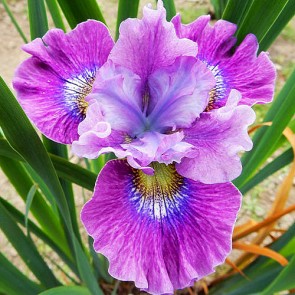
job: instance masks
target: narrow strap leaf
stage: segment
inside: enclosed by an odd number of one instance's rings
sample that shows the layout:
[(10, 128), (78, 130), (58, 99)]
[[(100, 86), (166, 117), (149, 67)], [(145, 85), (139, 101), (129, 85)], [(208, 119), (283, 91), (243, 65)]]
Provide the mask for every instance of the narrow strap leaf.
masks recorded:
[(82, 0), (58, 0), (58, 2), (71, 28), (73, 28), (78, 24), (89, 19), (93, 19), (106, 23), (104, 18), (98, 5), (96, 1), (94, 0), (80, 1)]
[[(59, 241), (55, 239), (54, 240), (49, 237), (46, 233), (35, 224), (32, 220), (28, 218), (28, 225), (30, 229), (30, 232), (37, 236), (39, 238), (56, 252), (59, 256), (70, 268), (76, 275), (79, 275), (77, 268), (73, 262), (73, 260), (69, 258), (67, 254), (61, 248), (58, 243)], [(15, 221), (23, 226), (25, 226), (24, 219), (25, 221), (24, 214), (18, 210), (12, 205), (1, 197), (0, 198), (0, 202), (14, 219)]]
[(0, 202), (0, 227), (3, 232), (26, 264), (42, 284), (47, 288), (48, 288), (60, 285), (59, 281), (57, 280), (52, 272), (39, 253), (35, 245), (30, 238), (26, 237), (22, 231), (18, 226), (12, 217)]
[(116, 34), (116, 40), (118, 39), (119, 35), (119, 27), (122, 21), (126, 20), (128, 18), (135, 18), (137, 17), (139, 2), (139, 0), (119, 0), (118, 3), (118, 13), (117, 17)]
[(34, 197), (37, 189), (39, 187), (35, 184), (34, 184), (29, 191), (27, 197), (26, 201), (25, 214), (25, 225), (27, 232), (28, 237), (29, 235), (28, 218), (28, 216), (31, 206)]
[(164, 6), (166, 10), (167, 15), (166, 16), (167, 20), (170, 21), (176, 14), (176, 10), (174, 2), (174, 0), (163, 0)]
[[(42, 228), (52, 239), (56, 240), (68, 255), (70, 255), (69, 249), (67, 245), (65, 240), (64, 235), (61, 229), (61, 225), (58, 218), (47, 204), (44, 199), (42, 195), (36, 190), (34, 201), (31, 206), (31, 211), (34, 216)], [(25, 203), (29, 192), (31, 188), (34, 184), (26, 171), (21, 163), (2, 156), (0, 156), (0, 164), (1, 168), (9, 180)]]
[(7, 0), (2, 0), (2, 4), (3, 4), (5, 10), (9, 16), (11, 20), (22, 39), (23, 39), (24, 43), (27, 43), (28, 41), (25, 35), (21, 29), (20, 25), (19, 25), (11, 11), (6, 1)]
[[(54, 197), (60, 211), (62, 215), (67, 232), (73, 244), (77, 261), (77, 265), (82, 278), (94, 295), (95, 294), (102, 294), (102, 292), (98, 285), (94, 276), (89, 262), (74, 234), (69, 209), (64, 194), (51, 161), (45, 149), (31, 124), (13, 95), (1, 77), (0, 80), (0, 125), (2, 128), (6, 137), (11, 145), (31, 166), (43, 179)], [(30, 148), (34, 145), (34, 149)]]
[(63, 287), (58, 287), (44, 291), (38, 295), (90, 295), (89, 291), (86, 288), (78, 286), (61, 286)]
[(12, 295), (18, 295), (22, 294), (31, 295), (39, 294), (44, 288), (34, 282), (30, 280), (22, 273), (0, 252), (0, 293)]
[(246, 182), (244, 186), (240, 187), (240, 190), (242, 194), (244, 194), (254, 187), (260, 183), (268, 177), (292, 162), (294, 157), (293, 154), (292, 148), (288, 148), (284, 153), (277, 157), (269, 163), (258, 172), (247, 182)]
[(48, 30), (48, 24), (46, 12), (45, 5), (43, 0), (28, 0), (28, 8), (30, 24), (30, 30), (31, 38), (32, 40), (36, 38), (44, 36), (45, 34)]
[(56, 1), (57, 0), (46, 0), (46, 4), (50, 13), (55, 26), (56, 27), (61, 29), (65, 32), (66, 31), (63, 20), (61, 14), (60, 9)]
[(260, 295), (265, 295), (277, 293), (277, 292), (287, 290), (294, 289), (295, 287), (295, 282), (294, 278), (295, 270), (295, 255), (294, 253), (293, 257), (289, 263), (288, 266), (283, 269), (280, 273), (274, 280)]
[(272, 121), (272, 127), (263, 127), (254, 135), (253, 140), (254, 148), (242, 158), (243, 166), (243, 172), (234, 182), (236, 186), (241, 187), (252, 177), (254, 173), (269, 156), (273, 148), (281, 138), (283, 131), (293, 117), (295, 110), (294, 98), (295, 96), (295, 69), (287, 81), (285, 85), (272, 105), (265, 117), (263, 121)]
[[(97, 175), (94, 173), (87, 170), (76, 164), (74, 164), (58, 156), (49, 154), (49, 155), (59, 177), (74, 183), (82, 187), (92, 191), (94, 187)], [(24, 161), (23, 157), (14, 150), (9, 144), (6, 139), (0, 138), (0, 155), (14, 159), (18, 161)]]

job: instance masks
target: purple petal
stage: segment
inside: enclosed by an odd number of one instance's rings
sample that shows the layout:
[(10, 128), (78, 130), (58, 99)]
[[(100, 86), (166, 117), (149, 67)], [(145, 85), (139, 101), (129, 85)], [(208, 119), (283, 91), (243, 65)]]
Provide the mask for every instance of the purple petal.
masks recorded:
[(72, 152), (80, 157), (84, 157), (92, 159), (96, 158), (105, 153), (114, 152), (117, 157), (125, 157), (126, 153), (120, 145), (125, 142), (126, 135), (122, 132), (116, 131), (111, 129), (111, 126), (105, 119), (99, 104), (93, 101), (88, 108), (85, 120), (80, 123), (78, 127), (78, 132), (80, 136), (78, 140), (72, 143)]
[(209, 92), (215, 85), (215, 80), (210, 70), (208, 70), (205, 64), (198, 60), (192, 57), (179, 57), (173, 65), (164, 69), (160, 69), (154, 72), (148, 79), (148, 83), (150, 91), (149, 114), (148, 119), (153, 130), (164, 131), (170, 128), (180, 128), (189, 127), (206, 107), (209, 100)]
[(184, 39), (179, 39), (176, 35), (174, 27), (172, 23), (166, 21), (166, 10), (164, 9), (162, 1), (158, 1), (158, 9), (156, 10), (151, 9), (150, 6), (145, 6), (143, 10), (143, 16), (142, 20), (134, 19), (129, 19), (123, 22), (120, 27), (120, 36), (110, 55), (110, 59), (117, 64), (128, 68), (141, 77), (145, 81), (148, 76), (157, 69), (168, 66), (174, 63), (175, 59), (179, 56), (196, 56), (197, 52), (197, 44), (191, 41)]
[(241, 196), (238, 190), (230, 183), (206, 185), (181, 177), (172, 165), (155, 164), (155, 176), (148, 176), (139, 170), (133, 169), (123, 160), (116, 160), (107, 163), (98, 178), (93, 197), (82, 209), (81, 217), (88, 234), (94, 238), (94, 249), (107, 257), (110, 263), (109, 273), (118, 280), (135, 281), (136, 286), (153, 294), (162, 294), (173, 293), (174, 289), (184, 288), (192, 284), (194, 280), (199, 279), (213, 272), (215, 267), (223, 262), (231, 249), (231, 238), (233, 226), (240, 206)]
[(211, 94), (214, 101), (215, 107), (220, 107), (226, 105), (226, 100), (231, 89), (236, 89), (241, 92), (242, 98), (238, 104), (252, 105), (256, 103), (267, 103), (272, 100), (274, 92), (274, 86), (276, 75), (275, 67), (270, 60), (267, 53), (261, 52), (257, 57), (258, 47), (258, 43), (256, 37), (251, 34), (247, 35), (241, 45), (232, 53), (236, 40), (234, 36), (236, 29), (236, 25), (226, 21), (222, 20), (217, 21), (213, 27), (209, 24), (209, 16), (204, 16), (200, 17), (194, 22), (188, 25), (182, 25), (178, 16), (171, 21), (174, 23), (178, 36), (182, 38), (187, 38), (194, 41), (198, 44), (198, 58), (205, 62), (212, 71), (216, 79), (216, 87)]
[(94, 84), (93, 91), (89, 98), (97, 101), (100, 105), (104, 114), (105, 120), (111, 124), (112, 129), (128, 133), (131, 136), (142, 132), (145, 128), (145, 118), (142, 112), (142, 82), (139, 76), (135, 75), (129, 70), (120, 66), (116, 66), (111, 62), (107, 62), (100, 70)]
[(24, 51), (28, 52), (32, 57), (23, 62), (17, 70), (15, 76), (13, 84), (16, 91), (18, 100), (29, 117), (43, 134), (55, 141), (63, 143), (69, 143), (78, 138), (77, 127), (80, 122), (84, 119), (88, 103), (85, 98), (91, 91), (93, 81), (96, 75), (96, 71), (105, 63), (114, 43), (106, 27), (102, 23), (91, 20), (80, 24), (72, 31), (66, 34), (61, 29), (52, 29), (42, 38), (36, 39), (30, 43), (23, 46)]
[(227, 102), (226, 106), (202, 114), (199, 120), (190, 128), (183, 130), (185, 135), (184, 141), (193, 145), (194, 149), (176, 166), (178, 173), (185, 177), (198, 181), (209, 184), (227, 182), (232, 180), (240, 175), (242, 168), (238, 153), (243, 150), (249, 151), (252, 147), (252, 143), (247, 131), (247, 127), (255, 121), (255, 112), (248, 106), (237, 106), (238, 102), (241, 97), (238, 91), (232, 90)]

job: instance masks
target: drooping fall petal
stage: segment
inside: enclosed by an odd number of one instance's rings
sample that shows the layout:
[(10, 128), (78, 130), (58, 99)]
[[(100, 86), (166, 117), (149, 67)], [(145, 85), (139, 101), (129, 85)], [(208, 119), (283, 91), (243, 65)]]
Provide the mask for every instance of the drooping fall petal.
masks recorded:
[(237, 212), (240, 206), (241, 197), (239, 191), (230, 183), (207, 185), (184, 178), (177, 173), (173, 165), (155, 164), (155, 174), (151, 176), (144, 174), (141, 170), (133, 169), (123, 160), (115, 160), (107, 163), (98, 178), (93, 197), (82, 209), (81, 217), (88, 233), (94, 240), (94, 249), (107, 257), (110, 263), (109, 273), (119, 280), (135, 281), (136, 286), (153, 294), (160, 294), (173, 293), (173, 290), (183, 288), (192, 284), (194, 280), (199, 279), (213, 272), (215, 267), (223, 262), (231, 249), (231, 235)]
[(107, 28), (101, 23), (90, 19), (89, 21), (79, 24), (74, 30), (66, 34), (61, 29), (51, 29), (42, 39), (38, 38), (30, 43), (23, 46), (24, 51), (32, 55), (32, 56), (20, 65), (15, 74), (13, 85), (17, 93), (18, 100), (28, 116), (42, 133), (53, 140), (62, 143), (69, 143), (78, 138), (77, 128), (80, 122), (84, 119), (88, 104), (86, 97), (91, 91), (93, 82), (95, 79), (97, 70), (105, 63), (112, 48), (114, 43)]

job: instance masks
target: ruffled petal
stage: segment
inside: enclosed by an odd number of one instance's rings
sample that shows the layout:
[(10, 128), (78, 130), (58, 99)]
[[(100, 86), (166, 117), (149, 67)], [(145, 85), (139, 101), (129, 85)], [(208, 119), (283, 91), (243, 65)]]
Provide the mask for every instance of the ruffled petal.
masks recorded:
[(148, 82), (150, 92), (150, 96), (148, 114), (148, 119), (151, 129), (164, 132), (168, 129), (183, 128), (188, 127), (198, 118), (200, 113), (205, 109), (208, 104), (210, 91), (215, 85), (215, 80), (210, 70), (208, 70), (205, 64), (198, 60), (192, 57), (179, 57), (173, 65), (166, 68), (157, 70), (149, 77)]
[(206, 185), (181, 177), (172, 165), (156, 164), (155, 169), (155, 176), (149, 176), (138, 170), (131, 168), (124, 160), (116, 160), (107, 163), (98, 178), (93, 197), (82, 209), (81, 217), (88, 234), (94, 238), (94, 249), (107, 257), (110, 263), (109, 273), (118, 280), (135, 281), (136, 286), (153, 294), (170, 294), (175, 289), (187, 287), (197, 280), (213, 272), (215, 267), (223, 262), (231, 249), (231, 238), (233, 226), (240, 206), (241, 196), (238, 190), (230, 183)]
[(142, 111), (142, 82), (139, 76), (133, 73), (129, 70), (123, 67), (114, 65), (112, 62), (108, 62), (99, 70), (91, 95), (89, 95), (89, 99), (93, 99), (99, 103), (104, 114), (105, 120), (109, 122), (114, 130), (125, 132), (132, 136), (142, 132), (145, 128), (146, 119)]
[(14, 87), (17, 92), (17, 97), (25, 112), (43, 134), (55, 141), (63, 143), (69, 143), (78, 138), (77, 128), (79, 123), (84, 119), (88, 104), (85, 98), (91, 92), (92, 84), (95, 78), (97, 70), (105, 63), (114, 43), (106, 27), (102, 23), (92, 20), (79, 24), (72, 32), (65, 34), (61, 29), (52, 29), (41, 39), (39, 38), (26, 45), (22, 46), (24, 50), (33, 56), (22, 63), (16, 72), (13, 83)]
[(176, 16), (172, 21), (174, 23), (178, 36), (182, 38), (187, 38), (194, 41), (198, 44), (198, 53), (197, 57), (207, 64), (208, 68), (212, 70), (216, 80), (216, 86), (211, 93), (212, 107), (217, 108), (225, 105), (226, 101), (231, 89), (235, 89), (241, 92), (242, 98), (238, 104), (252, 105), (256, 103), (266, 103), (271, 102), (274, 92), (274, 86), (276, 75), (275, 67), (269, 58), (267, 53), (261, 52), (257, 57), (258, 47), (258, 43), (256, 38), (253, 34), (249, 34), (233, 53), (233, 48), (236, 42), (234, 35), (236, 29), (236, 25), (226, 21), (222, 20), (217, 21), (213, 27), (209, 24), (209, 16), (204, 16), (200, 17), (194, 22), (188, 25), (182, 25), (180, 21), (180, 16)]
[(244, 40), (236, 50), (231, 59), (222, 62), (220, 66), (225, 73), (226, 78), (229, 82), (229, 87), (237, 90), (241, 92), (242, 98), (239, 103), (241, 105), (252, 105), (256, 103), (262, 104), (271, 102), (274, 94), (274, 87), (276, 76), (276, 71), (273, 63), (270, 61), (268, 53), (262, 51), (257, 58), (258, 45), (257, 38), (252, 34), (248, 34)]
[(145, 132), (141, 137), (135, 140), (130, 143), (120, 145), (125, 149), (128, 154), (127, 160), (129, 164), (133, 167), (138, 169), (142, 169), (149, 174), (153, 174), (153, 169), (147, 166), (156, 161), (160, 163), (171, 164), (169, 163), (175, 162), (179, 163), (184, 156), (190, 151), (193, 146), (190, 144), (182, 141), (184, 137), (183, 132), (176, 132), (172, 134), (163, 134), (156, 132)]
[(85, 120), (80, 123), (78, 127), (79, 138), (77, 141), (73, 141), (72, 146), (72, 152), (80, 157), (85, 157), (91, 159), (97, 158), (102, 154), (111, 152), (115, 153), (117, 157), (122, 158), (126, 156), (126, 152), (124, 150), (120, 145), (125, 142), (126, 134), (120, 131), (112, 130), (111, 125), (106, 121), (101, 109), (100, 105), (96, 102), (92, 102), (88, 108)]
[(239, 176), (242, 170), (240, 159), (238, 153), (243, 150), (249, 151), (252, 147), (252, 142), (247, 131), (247, 127), (255, 121), (255, 112), (248, 106), (237, 106), (241, 96), (236, 90), (232, 90), (226, 106), (220, 108), (209, 112), (202, 113), (200, 119), (196, 121), (194, 125), (190, 128), (183, 130), (185, 136), (184, 141), (193, 145), (194, 149), (176, 166), (178, 173), (185, 177), (208, 184), (228, 182)]
[(159, 0), (157, 10), (153, 10), (150, 6), (145, 6), (143, 10), (143, 16), (142, 20), (134, 19), (129, 19), (123, 22), (120, 27), (120, 36), (110, 55), (110, 59), (117, 64), (128, 68), (141, 77), (145, 81), (150, 74), (157, 69), (168, 66), (174, 63), (175, 59), (179, 56), (196, 56), (197, 52), (197, 47), (196, 43), (185, 39), (179, 39), (176, 35), (174, 27), (172, 23), (166, 21), (166, 11), (163, 6), (162, 0)]

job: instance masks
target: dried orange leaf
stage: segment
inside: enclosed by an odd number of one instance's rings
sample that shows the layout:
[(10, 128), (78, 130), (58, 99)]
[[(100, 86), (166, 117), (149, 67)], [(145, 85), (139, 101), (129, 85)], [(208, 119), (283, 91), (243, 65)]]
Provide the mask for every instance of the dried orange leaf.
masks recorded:
[[(233, 240), (234, 241), (235, 241), (244, 237), (252, 233), (257, 231), (266, 226), (267, 226), (280, 218), (285, 215), (293, 211), (295, 211), (295, 205), (292, 205), (287, 208), (275, 214), (256, 224), (251, 227), (247, 228), (246, 227), (244, 231), (242, 231), (235, 233), (234, 231)], [(276, 229), (276, 231), (280, 231), (284, 232), (284, 230), (280, 230)]]
[(245, 279), (250, 280), (240, 268), (233, 262), (229, 259), (227, 258), (225, 261), (227, 264), (231, 266), (234, 270), (242, 275)]
[(233, 248), (236, 249), (245, 251), (253, 254), (266, 256), (275, 260), (283, 266), (285, 266), (288, 264), (288, 260), (283, 256), (277, 252), (274, 251), (268, 248), (263, 247), (253, 244), (247, 244), (238, 242), (234, 242), (233, 244)]

